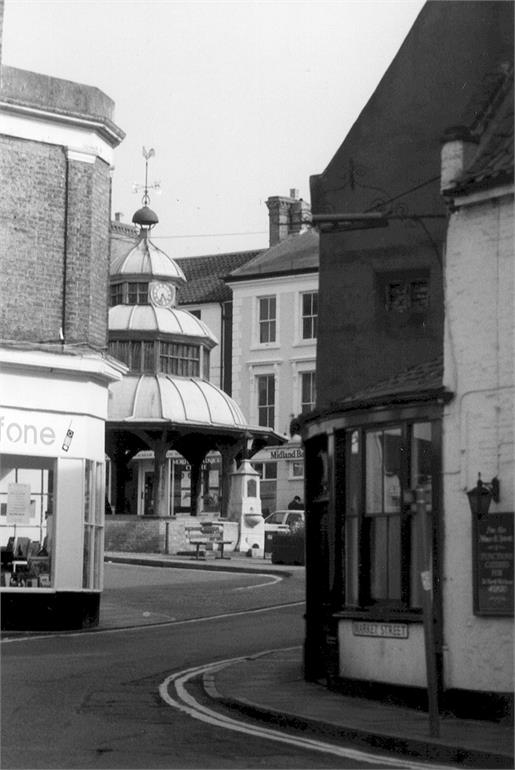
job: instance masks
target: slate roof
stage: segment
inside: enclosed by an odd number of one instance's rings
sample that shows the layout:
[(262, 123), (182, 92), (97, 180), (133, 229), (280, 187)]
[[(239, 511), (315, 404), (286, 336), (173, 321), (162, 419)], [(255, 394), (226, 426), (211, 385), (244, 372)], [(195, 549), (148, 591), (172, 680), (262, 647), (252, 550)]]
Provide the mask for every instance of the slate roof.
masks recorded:
[(242, 266), (232, 271), (228, 279), (229, 281), (244, 280), (255, 277), (273, 276), (284, 274), (294, 274), (318, 271), (319, 263), (319, 236), (317, 231), (313, 229), (300, 234), (294, 234), (268, 249), (262, 251), (253, 259)]
[(232, 271), (240, 267), (263, 252), (263, 249), (229, 253), (175, 259), (176, 263), (180, 266), (184, 273), (187, 281), (186, 285), (180, 288), (178, 292), (178, 305), (190, 304), (226, 301), (232, 299), (232, 291), (222, 279)]
[(314, 410), (310, 413), (297, 418), (299, 425), (317, 418), (343, 412), (363, 410), (374, 407), (402, 405), (413, 402), (432, 401), (439, 399), (450, 400), (453, 394), (445, 389), (443, 385), (443, 357), (439, 356), (433, 360), (409, 367), (393, 376), (355, 392), (323, 408)]
[(493, 106), (493, 114), (479, 142), (477, 152), (471, 164), (452, 191), (461, 193), (505, 183), (513, 181), (514, 157), (514, 109), (513, 86), (513, 73), (507, 77), (505, 85), (508, 89), (501, 104)]

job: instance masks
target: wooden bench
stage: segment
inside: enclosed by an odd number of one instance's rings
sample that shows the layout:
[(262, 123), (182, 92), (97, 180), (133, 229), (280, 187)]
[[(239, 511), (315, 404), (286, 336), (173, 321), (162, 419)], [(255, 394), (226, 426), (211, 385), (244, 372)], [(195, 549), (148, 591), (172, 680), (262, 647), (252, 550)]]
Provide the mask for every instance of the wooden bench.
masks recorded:
[(190, 545), (195, 546), (195, 551), (194, 556), (198, 561), (203, 551), (204, 558), (206, 558), (206, 553), (209, 549), (214, 552), (214, 544), (219, 550), (221, 559), (228, 558), (224, 554), (225, 545), (229, 545), (232, 541), (223, 539), (223, 525), (209, 522), (205, 522), (191, 527), (185, 527), (185, 531)]

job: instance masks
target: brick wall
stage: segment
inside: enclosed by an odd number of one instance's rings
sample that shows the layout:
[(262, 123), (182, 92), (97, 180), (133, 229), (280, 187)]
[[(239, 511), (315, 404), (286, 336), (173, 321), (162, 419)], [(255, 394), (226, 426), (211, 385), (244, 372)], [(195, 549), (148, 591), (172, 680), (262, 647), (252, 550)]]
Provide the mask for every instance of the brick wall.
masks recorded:
[[(202, 521), (213, 520), (213, 514), (198, 517), (182, 516), (176, 519), (164, 519), (155, 517), (115, 516), (106, 516), (105, 529), (105, 552), (160, 553), (178, 554), (183, 551), (189, 551), (194, 552), (194, 547), (189, 544), (186, 532), (186, 527), (198, 526)], [(238, 523), (224, 520), (224, 538), (232, 541), (226, 548), (227, 552), (233, 550), (237, 542), (239, 532)]]
[(64, 238), (65, 155), (60, 147), (0, 135), (0, 186), (3, 192), (0, 198), (0, 241), (2, 245), (0, 260), (2, 274), (0, 310), (0, 337), (7, 339), (42, 341), (58, 341), (61, 323)]
[[(0, 238), (3, 245), (0, 257), (2, 280), (0, 311), (0, 338), (39, 342), (57, 342), (63, 322), (63, 297), (66, 305), (65, 340), (69, 343), (83, 342), (102, 348), (106, 344), (110, 187), (110, 172), (108, 164), (98, 158), (93, 164), (66, 159), (63, 147), (0, 135), (0, 187), (7, 193), (0, 197)], [(65, 242), (65, 217), (68, 225), (65, 293), (63, 289)]]

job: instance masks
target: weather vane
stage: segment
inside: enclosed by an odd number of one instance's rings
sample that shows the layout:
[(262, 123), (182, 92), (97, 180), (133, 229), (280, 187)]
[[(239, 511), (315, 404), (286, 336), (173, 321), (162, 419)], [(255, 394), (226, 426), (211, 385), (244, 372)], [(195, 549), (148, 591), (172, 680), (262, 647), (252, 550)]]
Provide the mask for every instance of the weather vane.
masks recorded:
[(150, 186), (148, 183), (148, 163), (150, 158), (155, 156), (155, 150), (151, 147), (148, 151), (143, 145), (142, 152), (143, 156), (145, 159), (145, 181), (144, 185), (133, 183), (133, 192), (138, 192), (144, 189), (144, 193), (142, 200), (143, 205), (148, 205), (150, 201), (149, 190), (152, 189), (159, 193), (161, 190), (160, 182), (156, 182)]

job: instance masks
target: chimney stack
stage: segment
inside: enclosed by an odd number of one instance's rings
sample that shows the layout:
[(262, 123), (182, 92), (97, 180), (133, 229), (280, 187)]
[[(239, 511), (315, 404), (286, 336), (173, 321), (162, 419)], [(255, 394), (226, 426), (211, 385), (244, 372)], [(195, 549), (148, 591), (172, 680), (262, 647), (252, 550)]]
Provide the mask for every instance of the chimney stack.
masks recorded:
[(291, 187), (289, 197), (284, 196), (270, 196), (266, 202), (269, 212), (269, 245), (273, 246), (294, 234), (299, 234), (307, 229), (311, 220), (311, 213), (309, 204), (302, 199), (298, 199), (298, 190)]

